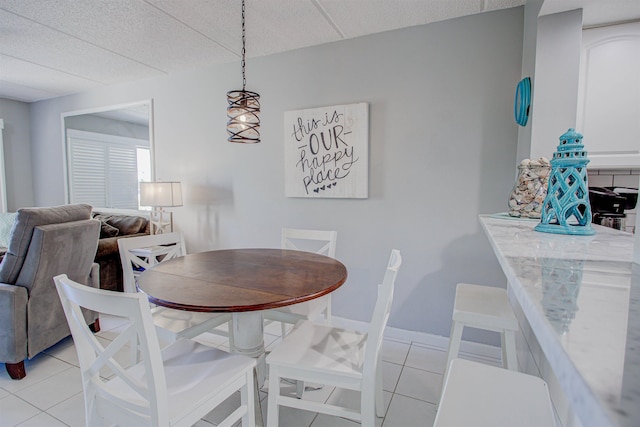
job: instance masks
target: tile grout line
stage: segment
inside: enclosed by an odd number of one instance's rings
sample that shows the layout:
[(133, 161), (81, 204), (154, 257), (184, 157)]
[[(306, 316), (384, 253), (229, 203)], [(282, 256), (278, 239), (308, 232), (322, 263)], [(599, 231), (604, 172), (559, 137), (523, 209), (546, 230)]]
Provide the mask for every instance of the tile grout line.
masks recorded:
[[(401, 359), (401, 363), (394, 362), (381, 359), (381, 362), (389, 363), (401, 367), (398, 378), (395, 382), (391, 391), (385, 390), (384, 392), (392, 394), (391, 395), (389, 403), (385, 408), (384, 417), (381, 417), (383, 427), (388, 420), (387, 418), (393, 402), (396, 396), (401, 396), (404, 398), (408, 398), (414, 401), (432, 404), (434, 403), (414, 397), (398, 393), (397, 390), (399, 385), (399, 381), (402, 374), (408, 372), (404, 369), (408, 367), (407, 364), (411, 350), (415, 348), (427, 349), (433, 351), (442, 351), (431, 347), (412, 342), (402, 342), (408, 345), (408, 349)], [(3, 388), (7, 395), (6, 397), (13, 395), (19, 398), (20, 400), (37, 409), (40, 412), (29, 419), (21, 421), (21, 424), (27, 422), (31, 419), (44, 413), (66, 426), (70, 426), (63, 421), (53, 415), (46, 410), (41, 410), (30, 403), (11, 392)], [(66, 360), (62, 359), (54, 353), (55, 354), (46, 354), (47, 356), (57, 360), (63, 362), (69, 367), (64, 370), (66, 370), (73, 368), (79, 369), (78, 366)], [(411, 368), (435, 374), (442, 374), (422, 367), (411, 367)], [(318, 418), (320, 414), (315, 414), (309, 425), (311, 427)], [(334, 389), (328, 396), (324, 402), (328, 401), (335, 392)], [(74, 395), (55, 405), (57, 405), (66, 401), (76, 396)], [(206, 425), (214, 425), (204, 419), (201, 421), (206, 422)], [(51, 376), (48, 377), (36, 382), (34, 385), (51, 377)], [(103, 336), (102, 338), (109, 340), (109, 339)], [(107, 332), (104, 329), (100, 332)], [(272, 336), (277, 339), (277, 336)]]

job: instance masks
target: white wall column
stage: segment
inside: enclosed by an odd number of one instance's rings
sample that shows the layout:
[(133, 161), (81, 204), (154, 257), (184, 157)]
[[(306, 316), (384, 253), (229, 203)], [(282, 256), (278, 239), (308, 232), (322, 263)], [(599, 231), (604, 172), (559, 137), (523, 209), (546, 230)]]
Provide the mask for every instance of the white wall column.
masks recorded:
[(531, 136), (531, 159), (543, 156), (550, 158), (556, 149), (561, 135), (569, 128), (576, 126), (582, 32), (582, 8), (570, 11), (543, 16), (538, 19), (538, 32), (535, 71), (535, 84), (533, 92), (532, 109), (535, 119), (532, 123)]

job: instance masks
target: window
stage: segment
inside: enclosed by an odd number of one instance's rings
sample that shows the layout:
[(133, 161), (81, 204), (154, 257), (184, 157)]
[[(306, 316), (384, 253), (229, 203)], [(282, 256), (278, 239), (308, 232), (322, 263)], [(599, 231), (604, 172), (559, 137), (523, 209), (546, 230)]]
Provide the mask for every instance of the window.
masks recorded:
[(95, 207), (102, 207), (118, 209), (139, 209), (138, 182), (142, 180), (149, 180), (151, 168), (149, 142), (146, 140), (68, 129), (67, 134), (67, 149), (69, 192), (70, 203), (87, 203)]
[(113, 105), (86, 110), (66, 112), (61, 115), (62, 123), (62, 141), (65, 153), (67, 203), (87, 203), (98, 209), (123, 210), (139, 210), (139, 181), (152, 181), (154, 177), (153, 163), (152, 100), (144, 100), (127, 104)]

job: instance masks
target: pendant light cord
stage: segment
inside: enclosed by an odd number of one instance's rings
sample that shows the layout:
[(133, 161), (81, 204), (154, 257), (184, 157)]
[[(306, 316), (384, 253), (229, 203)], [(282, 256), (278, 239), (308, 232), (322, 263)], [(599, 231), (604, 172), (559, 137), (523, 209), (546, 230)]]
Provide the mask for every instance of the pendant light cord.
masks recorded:
[(228, 141), (236, 143), (260, 143), (260, 137), (259, 131), (260, 125), (259, 115), (260, 111), (259, 94), (246, 90), (246, 76), (245, 72), (246, 64), (246, 41), (245, 10), (245, 0), (241, 1), (242, 8), (242, 50), (241, 57), (242, 79), (242, 90), (234, 90), (227, 92), (227, 100), (228, 104), (227, 109), (227, 125)]
[(245, 2), (246, 1), (242, 0), (242, 58), (241, 62), (242, 72), (242, 79), (243, 83), (242, 90), (245, 91), (246, 82), (245, 71), (245, 51), (246, 53), (245, 46)]

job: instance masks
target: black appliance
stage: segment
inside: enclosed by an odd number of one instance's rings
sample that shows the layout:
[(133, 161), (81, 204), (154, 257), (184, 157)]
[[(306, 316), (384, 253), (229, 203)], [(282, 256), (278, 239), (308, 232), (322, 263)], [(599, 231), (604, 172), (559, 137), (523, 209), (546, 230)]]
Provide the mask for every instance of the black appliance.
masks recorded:
[(589, 197), (592, 213), (592, 221), (593, 223), (621, 230), (625, 230), (626, 226), (626, 217), (625, 210), (634, 209), (637, 202), (638, 192), (638, 188), (618, 187), (589, 187)]

